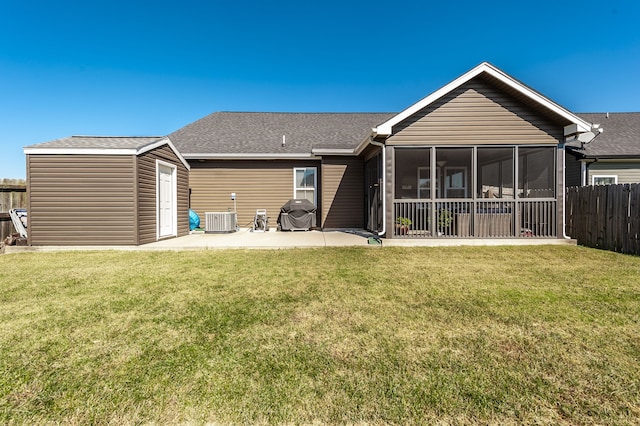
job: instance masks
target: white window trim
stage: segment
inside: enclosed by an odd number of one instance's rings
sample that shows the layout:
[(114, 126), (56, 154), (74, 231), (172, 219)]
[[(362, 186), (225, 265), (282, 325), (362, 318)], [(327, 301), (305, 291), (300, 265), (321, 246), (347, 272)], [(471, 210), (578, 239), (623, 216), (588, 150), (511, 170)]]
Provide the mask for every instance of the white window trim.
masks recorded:
[[(417, 192), (417, 199), (429, 199), (433, 197), (422, 197), (421, 191), (426, 191), (431, 192), (431, 178), (430, 167), (418, 167)], [(440, 198), (440, 183), (441, 167), (436, 167), (436, 198)], [(428, 188), (421, 187), (421, 181), (427, 181), (429, 186)], [(424, 175), (422, 171), (427, 171), (429, 175)]]
[(296, 182), (296, 174), (298, 170), (302, 170), (313, 169), (314, 171), (314, 183), (313, 192), (314, 196), (313, 202), (317, 207), (317, 182), (318, 176), (317, 171), (317, 167), (295, 167), (293, 170), (293, 198), (296, 199), (296, 192), (299, 190), (310, 190), (307, 188), (297, 187)]
[[(177, 165), (156, 159), (156, 177), (155, 175), (156, 186), (156, 240), (173, 237), (177, 237), (177, 224), (178, 220), (177, 213)], [(161, 166), (171, 169), (172, 201), (172, 210), (171, 214), (173, 218), (171, 232), (166, 235), (161, 235), (160, 226), (160, 187), (159, 183), (160, 171)]]
[(617, 184), (618, 182), (618, 176), (616, 175), (592, 175), (591, 184), (592, 186), (596, 185), (595, 180), (598, 178), (613, 178), (614, 180), (614, 184)]

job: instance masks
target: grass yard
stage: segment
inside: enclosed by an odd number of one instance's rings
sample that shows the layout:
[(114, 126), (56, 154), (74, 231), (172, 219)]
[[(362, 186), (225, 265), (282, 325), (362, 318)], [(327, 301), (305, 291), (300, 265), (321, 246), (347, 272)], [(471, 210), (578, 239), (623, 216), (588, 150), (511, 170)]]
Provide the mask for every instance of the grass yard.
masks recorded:
[(1, 255), (0, 260), (0, 424), (93, 424), (260, 423), (383, 424), (398, 423), (487, 424), (638, 424), (640, 420), (640, 258), (566, 245), (529, 247), (405, 248), (340, 248), (258, 251), (132, 252), (79, 252)]

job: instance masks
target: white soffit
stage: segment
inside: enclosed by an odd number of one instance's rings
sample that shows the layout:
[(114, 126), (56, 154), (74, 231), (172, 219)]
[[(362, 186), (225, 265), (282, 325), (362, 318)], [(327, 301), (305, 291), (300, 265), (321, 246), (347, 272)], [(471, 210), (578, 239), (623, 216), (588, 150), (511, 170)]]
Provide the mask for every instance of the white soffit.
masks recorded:
[(486, 73), (531, 99), (559, 115), (576, 124), (580, 131), (589, 131), (592, 125), (554, 102), (534, 91), (487, 62), (484, 62), (411, 106), (385, 122), (374, 128), (374, 134), (382, 136), (391, 136), (393, 126), (401, 122), (457, 88), (462, 85), (481, 74)]

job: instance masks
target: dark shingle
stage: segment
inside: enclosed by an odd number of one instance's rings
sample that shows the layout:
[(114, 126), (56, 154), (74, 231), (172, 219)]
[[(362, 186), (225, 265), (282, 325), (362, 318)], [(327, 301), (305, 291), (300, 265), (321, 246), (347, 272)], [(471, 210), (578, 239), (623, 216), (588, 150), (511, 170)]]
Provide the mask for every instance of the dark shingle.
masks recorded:
[[(174, 132), (168, 136), (183, 155), (198, 154), (291, 154), (310, 153), (313, 147), (331, 147), (347, 149), (353, 149), (370, 134), (372, 128), (394, 115), (389, 113), (284, 113), (218, 112), (209, 115)], [(283, 134), (287, 143), (282, 147)]]
[(594, 124), (600, 124), (603, 129), (603, 133), (596, 137), (592, 142), (585, 144), (583, 150), (572, 148), (574, 152), (586, 157), (612, 158), (633, 157), (640, 157), (640, 112), (633, 113), (589, 113), (577, 114), (582, 118)]

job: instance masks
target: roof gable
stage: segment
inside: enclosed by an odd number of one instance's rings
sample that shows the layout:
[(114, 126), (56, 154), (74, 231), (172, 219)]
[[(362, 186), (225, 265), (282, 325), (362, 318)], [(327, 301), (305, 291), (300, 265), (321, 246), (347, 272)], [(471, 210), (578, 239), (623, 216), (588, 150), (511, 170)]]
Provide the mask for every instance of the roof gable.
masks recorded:
[(589, 131), (592, 127), (590, 123), (579, 117), (530, 88), (487, 62), (482, 63), (456, 79), (377, 126), (374, 130), (375, 135), (384, 137), (392, 135), (394, 131), (393, 127), (450, 93), (471, 80), (480, 76), (489, 77), (502, 86), (507, 90), (514, 92), (518, 95), (534, 103), (539, 107), (577, 126), (578, 131)]

